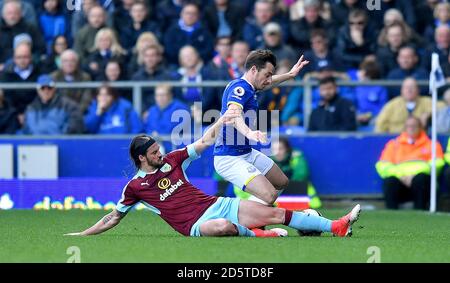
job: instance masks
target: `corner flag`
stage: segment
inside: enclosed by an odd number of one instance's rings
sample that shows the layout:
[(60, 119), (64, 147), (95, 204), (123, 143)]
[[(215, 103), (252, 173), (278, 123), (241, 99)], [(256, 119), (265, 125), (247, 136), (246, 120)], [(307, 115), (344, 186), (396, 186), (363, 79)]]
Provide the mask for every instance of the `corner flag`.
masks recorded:
[(430, 205), (430, 212), (436, 212), (436, 200), (437, 184), (436, 161), (436, 152), (437, 130), (436, 126), (437, 98), (437, 89), (445, 84), (445, 78), (439, 62), (439, 55), (436, 53), (432, 53), (432, 63), (430, 75), (429, 89), (432, 96), (432, 153), (431, 182)]
[(433, 53), (432, 56), (432, 63), (430, 75), (429, 89), (430, 93), (431, 94), (440, 87), (444, 85), (445, 85), (445, 77), (440, 65), (439, 59), (439, 55), (437, 53)]

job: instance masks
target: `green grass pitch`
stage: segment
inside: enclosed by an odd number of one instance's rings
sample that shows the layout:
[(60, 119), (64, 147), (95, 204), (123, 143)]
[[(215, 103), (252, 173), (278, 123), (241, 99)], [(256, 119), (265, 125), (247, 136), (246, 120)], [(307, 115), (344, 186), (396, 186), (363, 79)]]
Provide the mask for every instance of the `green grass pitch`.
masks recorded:
[[(157, 216), (147, 211), (132, 212), (115, 228), (101, 235), (88, 237), (75, 237), (63, 236), (64, 233), (80, 231), (93, 224), (104, 215), (106, 211), (0, 211), (0, 262), (66, 262), (71, 255), (67, 253), (69, 247), (75, 246), (80, 248), (80, 262), (130, 262), (197, 263), (201, 262), (248, 263), (346, 262), (366, 263), (373, 254), (373, 249), (379, 249), (380, 262), (450, 262), (450, 214), (431, 215), (425, 212), (407, 211), (394, 212), (390, 211), (363, 211), (360, 220), (355, 224), (353, 238), (338, 238), (326, 233), (320, 237), (298, 237), (296, 231), (289, 228), (289, 237), (281, 238), (250, 238), (238, 237), (216, 238), (194, 238), (181, 236)], [(335, 218), (343, 214), (343, 210), (320, 210), (327, 218)]]

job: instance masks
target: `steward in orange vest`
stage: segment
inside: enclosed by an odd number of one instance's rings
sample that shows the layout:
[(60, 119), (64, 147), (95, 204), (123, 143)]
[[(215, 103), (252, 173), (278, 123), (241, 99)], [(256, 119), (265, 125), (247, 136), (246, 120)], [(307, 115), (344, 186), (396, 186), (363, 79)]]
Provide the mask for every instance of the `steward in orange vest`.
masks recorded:
[[(431, 152), (431, 141), (426, 134), (418, 118), (411, 116), (406, 120), (405, 127), (405, 131), (398, 137), (389, 141), (384, 148), (380, 158), (376, 165), (376, 169), (381, 178), (383, 178), (383, 187), (387, 209), (397, 209), (400, 203), (410, 200), (414, 200), (414, 209), (427, 209), (430, 193)], [(444, 155), (441, 145), (437, 142), (436, 149), (436, 164), (438, 175), (444, 166)]]

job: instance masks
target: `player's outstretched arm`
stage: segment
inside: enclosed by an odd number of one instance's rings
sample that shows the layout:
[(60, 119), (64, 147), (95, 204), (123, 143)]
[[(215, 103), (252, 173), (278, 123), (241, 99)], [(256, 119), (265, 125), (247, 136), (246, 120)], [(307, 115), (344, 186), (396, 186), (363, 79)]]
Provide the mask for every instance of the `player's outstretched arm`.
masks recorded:
[(266, 134), (260, 131), (254, 131), (249, 128), (246, 124), (244, 120), (244, 118), (242, 114), (243, 112), (241, 107), (235, 104), (229, 104), (227, 112), (229, 111), (236, 114), (234, 115), (237, 117), (232, 118), (233, 123), (232, 123), (236, 130), (240, 132), (243, 135), (250, 140), (252, 140), (258, 142), (266, 143), (267, 139)]
[(115, 209), (112, 212), (106, 215), (99, 221), (96, 224), (82, 232), (70, 233), (64, 235), (68, 236), (83, 236), (94, 235), (102, 233), (116, 226), (126, 214), (127, 213), (122, 213)]
[(274, 85), (276, 85), (288, 80), (293, 79), (297, 76), (300, 71), (310, 62), (306, 60), (303, 55), (302, 55), (297, 62), (291, 69), (289, 72), (283, 74), (277, 75), (273, 75), (272, 78), (272, 85), (268, 87), (270, 87)]
[(233, 123), (235, 118), (240, 114), (233, 111), (229, 111), (227, 110), (213, 125), (208, 128), (200, 139), (193, 143), (196, 153), (200, 155), (204, 150), (213, 144), (217, 138), (217, 137), (222, 126), (222, 125), (227, 124)]

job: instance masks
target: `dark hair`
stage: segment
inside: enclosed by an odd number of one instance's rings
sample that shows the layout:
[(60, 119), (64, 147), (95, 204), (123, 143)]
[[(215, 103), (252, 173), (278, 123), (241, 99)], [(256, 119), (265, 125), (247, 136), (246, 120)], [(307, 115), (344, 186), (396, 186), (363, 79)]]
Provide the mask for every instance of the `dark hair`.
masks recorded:
[(364, 18), (365, 23), (367, 23), (368, 17), (368, 16), (365, 10), (356, 8), (351, 10), (348, 16), (348, 19), (352, 19), (362, 17)]
[(266, 67), (266, 63), (271, 63), (275, 68), (277, 65), (277, 60), (274, 54), (269, 50), (254, 50), (256, 51), (251, 51), (246, 60), (245, 65), (245, 69), (248, 70), (252, 68), (252, 66), (255, 66), (258, 71)]
[[(56, 12), (57, 14), (61, 14), (63, 11), (62, 5), (62, 1), (61, 0), (57, 0)], [(43, 12), (45, 9), (45, 5), (44, 5), (47, 0), (43, 0), (42, 2), (42, 6), (41, 8)]]
[(398, 53), (400, 53), (401, 50), (409, 49), (412, 50), (415, 56), (418, 56), (416, 48), (412, 45), (408, 44), (403, 46), (399, 49)]
[(284, 145), (289, 156), (292, 154), (292, 148), (290, 143), (288, 139), (284, 137), (280, 137), (279, 139), (279, 143)]
[(326, 31), (323, 29), (313, 29), (310, 34), (310, 39), (312, 39), (316, 37), (321, 37), (328, 41), (328, 37)]
[(336, 85), (336, 79), (332, 76), (327, 76), (319, 80), (319, 85), (323, 85), (326, 84), (331, 83), (335, 85)]
[(374, 60), (370, 59), (364, 59), (362, 63), (360, 65), (360, 69), (363, 70), (364, 70), (366, 77), (373, 80), (382, 78), (381, 77), (381, 72), (379, 64)]
[(117, 100), (120, 96), (120, 94), (106, 82), (105, 82), (99, 87), (98, 92), (99, 93), (101, 89), (106, 89), (107, 93), (112, 96), (114, 100)]
[(66, 50), (69, 49), (69, 42), (68, 38), (64, 35), (59, 35), (55, 37), (52, 42), (51, 49), (52, 47), (51, 51), (51, 55), (56, 55), (55, 46), (56, 48), (56, 43), (59, 38), (64, 38), (64, 39), (66, 43)]
[(123, 66), (121, 62), (120, 61), (120, 60), (113, 58), (111, 59), (110, 59), (106, 62), (105, 67), (106, 70), (106, 66), (111, 63), (116, 64), (119, 66), (121, 72), (121, 76), (123, 72)]
[(131, 5), (132, 7), (136, 5), (140, 5), (143, 6), (143, 7), (147, 13), (147, 15), (145, 19), (144, 20), (144, 21), (148, 19), (148, 18), (151, 13), (150, 8), (145, 1), (139, 0), (135, 0), (133, 4)]
[(129, 147), (129, 151), (130, 157), (132, 160), (136, 168), (139, 169), (141, 163), (138, 156), (142, 155), (142, 148), (146, 143), (150, 141), (154, 143), (155, 141), (152, 137), (145, 134), (141, 134), (139, 135), (134, 137), (131, 142)]
[(227, 35), (221, 35), (223, 36), (219, 36), (215, 38), (215, 45), (217, 45), (218, 44), (220, 40), (225, 39), (229, 39), (230, 45), (231, 46), (233, 42), (232, 41), (232, 37)]
[(131, 6), (137, 5), (141, 5), (144, 6), (145, 9), (148, 10), (148, 7), (146, 2), (141, 0), (135, 0), (133, 4)]
[(196, 7), (197, 10), (200, 14), (201, 9), (200, 5), (195, 2), (191, 1), (187, 1), (183, 4), (182, 9), (183, 9), (188, 6), (192, 6)]

